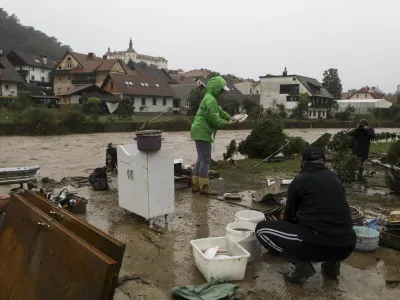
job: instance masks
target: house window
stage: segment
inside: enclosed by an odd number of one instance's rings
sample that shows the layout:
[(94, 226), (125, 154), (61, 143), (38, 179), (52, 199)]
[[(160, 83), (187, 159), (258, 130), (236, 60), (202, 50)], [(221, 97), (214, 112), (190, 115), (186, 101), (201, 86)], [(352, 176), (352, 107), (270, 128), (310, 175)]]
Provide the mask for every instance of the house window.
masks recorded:
[(365, 98), (367, 98), (367, 94), (365, 94)]
[(71, 91), (70, 90), (69, 86), (67, 89), (67, 92)]
[(112, 90), (114, 87), (114, 83), (112, 81), (110, 84), (110, 89)]
[(58, 94), (61, 94), (61, 88), (58, 88)]
[(61, 82), (61, 77), (58, 77), (58, 81)]
[(45, 80), (45, 79), (42, 75), (41, 80), (43, 83)]
[(31, 70), (34, 71), (35, 71), (35, 69), (32, 65)]
[(81, 105), (85, 104), (83, 102), (83, 98), (80, 97), (79, 100), (79, 104)]
[(256, 94), (259, 94), (259, 90), (256, 90)]
[(33, 75), (31, 75), (31, 80), (35, 80), (35, 76)]
[(163, 101), (163, 106), (166, 106), (167, 102), (167, 99), (164, 98)]
[(70, 83), (70, 76), (67, 76), (67, 83)]
[(42, 69), (42, 73), (45, 73), (45, 71), (43, 67)]
[(189, 107), (189, 102), (187, 101), (185, 101), (184, 105), (185, 107)]
[(70, 63), (67, 64), (67, 69), (72, 69), (72, 64)]
[(356, 97), (359, 98), (359, 95), (357, 93)]
[(146, 104), (146, 99), (144, 98), (143, 97), (141, 103), (142, 101), (142, 106), (145, 106)]
[(286, 85), (280, 85), (280, 94), (299, 94), (299, 84), (288, 84)]
[(153, 106), (157, 105), (157, 99), (155, 98), (151, 99), (153, 100)]
[(313, 116), (316, 117), (316, 110), (313, 111)]
[(6, 84), (5, 87), (6, 91), (7, 90), (9, 89), (9, 85)]

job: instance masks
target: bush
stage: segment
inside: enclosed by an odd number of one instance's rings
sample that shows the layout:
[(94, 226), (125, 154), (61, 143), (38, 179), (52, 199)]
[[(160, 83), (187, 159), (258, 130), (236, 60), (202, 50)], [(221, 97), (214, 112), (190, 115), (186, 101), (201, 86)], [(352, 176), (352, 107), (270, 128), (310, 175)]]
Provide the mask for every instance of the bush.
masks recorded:
[(74, 132), (84, 132), (83, 128), (87, 122), (87, 117), (82, 112), (76, 111), (66, 111), (61, 114), (61, 125), (69, 129), (69, 131)]
[(400, 141), (396, 141), (398, 142), (392, 143), (387, 152), (387, 162), (392, 165), (399, 166), (400, 166)]
[(350, 150), (349, 148), (350, 142), (350, 138), (347, 132), (345, 131), (341, 131), (337, 133), (333, 136), (333, 137), (327, 144), (327, 148), (331, 151), (336, 153), (337, 152), (346, 152)]
[(390, 190), (399, 195), (400, 195), (400, 170), (393, 168), (392, 168), (385, 171), (385, 181)]
[(223, 159), (226, 161), (230, 159), (236, 154), (238, 150), (237, 149), (237, 144), (235, 140), (231, 140), (230, 144), (227, 146), (226, 147), (227, 150), (226, 153), (223, 153)]
[(95, 114), (99, 114), (102, 112), (101, 109), (101, 101), (100, 99), (96, 97), (93, 97), (89, 99), (84, 107), (84, 111), (87, 113)]
[(60, 122), (55, 111), (50, 109), (31, 108), (26, 110), (22, 114), (22, 119), (25, 123), (30, 124), (34, 126), (36, 131), (35, 133), (39, 135), (44, 134), (52, 134), (60, 132)]
[(256, 124), (250, 134), (244, 141), (240, 142), (238, 149), (239, 152), (249, 158), (265, 158), (271, 155), (284, 145), (286, 136), (283, 132), (282, 126), (277, 122), (268, 119), (264, 119), (261, 123)]
[(309, 145), (302, 137), (287, 137), (287, 138), (289, 141), (289, 145), (283, 149), (283, 153), (285, 156), (289, 156), (293, 154), (302, 154), (304, 151)]
[(117, 112), (115, 112), (119, 119), (131, 119), (134, 114), (135, 106), (134, 107), (134, 102), (128, 97), (120, 101), (120, 102), (116, 111)]
[(327, 146), (332, 136), (332, 134), (328, 133), (326, 133), (324, 134), (311, 144), (311, 147), (324, 148), (324, 150)]
[(359, 164), (359, 159), (349, 151), (345, 152), (337, 152), (333, 154), (332, 161), (332, 167), (340, 179), (344, 183), (352, 183), (355, 179)]

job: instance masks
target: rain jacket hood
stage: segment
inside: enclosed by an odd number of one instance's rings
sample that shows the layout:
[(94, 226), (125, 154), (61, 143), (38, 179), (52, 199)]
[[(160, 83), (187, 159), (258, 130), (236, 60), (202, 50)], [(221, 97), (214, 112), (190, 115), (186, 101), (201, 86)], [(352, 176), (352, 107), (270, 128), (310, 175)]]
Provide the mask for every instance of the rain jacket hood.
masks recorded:
[(206, 93), (208, 93), (215, 97), (216, 98), (218, 97), (222, 90), (226, 85), (226, 82), (223, 77), (219, 76), (218, 76), (211, 78), (208, 82), (206, 89)]
[(191, 128), (191, 137), (193, 140), (197, 140), (209, 142), (213, 142), (214, 141), (217, 130), (226, 127), (227, 120), (230, 120), (230, 115), (225, 112), (218, 104), (216, 99), (220, 94), (222, 89), (226, 86), (226, 81), (220, 76), (209, 79), (206, 89), (206, 93), (200, 104), (195, 118)]

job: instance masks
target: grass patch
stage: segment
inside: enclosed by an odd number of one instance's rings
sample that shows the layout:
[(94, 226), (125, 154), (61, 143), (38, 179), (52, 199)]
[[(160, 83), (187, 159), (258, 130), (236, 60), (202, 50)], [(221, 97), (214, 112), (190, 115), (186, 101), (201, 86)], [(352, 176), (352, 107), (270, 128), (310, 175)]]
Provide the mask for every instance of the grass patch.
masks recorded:
[(300, 166), (300, 160), (295, 158), (277, 162), (271, 162), (263, 163), (256, 168), (251, 173), (250, 170), (262, 160), (258, 159), (250, 159), (238, 161), (237, 166), (229, 162), (218, 162), (212, 164), (211, 168), (220, 171), (220, 177), (224, 178), (226, 190), (231, 192), (247, 190), (254, 190), (262, 188), (267, 178), (287, 179), (293, 177), (298, 174)]
[(392, 143), (388, 142), (389, 143), (371, 143), (370, 152), (373, 153), (380, 153), (384, 152), (385, 153), (387, 152), (389, 148)]

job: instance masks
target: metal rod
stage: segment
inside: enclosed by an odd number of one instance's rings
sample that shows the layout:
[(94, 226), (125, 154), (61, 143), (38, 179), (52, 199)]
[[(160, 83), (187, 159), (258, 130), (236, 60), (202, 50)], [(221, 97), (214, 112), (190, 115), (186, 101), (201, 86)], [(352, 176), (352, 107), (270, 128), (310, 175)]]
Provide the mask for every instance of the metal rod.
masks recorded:
[(261, 164), (265, 162), (269, 159), (277, 154), (290, 143), (289, 140), (285, 139), (286, 143), (285, 145), (280, 148), (272, 154), (266, 158), (262, 161), (257, 164), (252, 168), (249, 171), (251, 172), (252, 171)]

